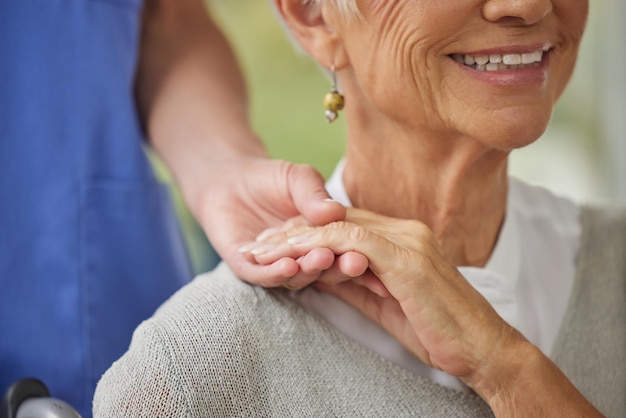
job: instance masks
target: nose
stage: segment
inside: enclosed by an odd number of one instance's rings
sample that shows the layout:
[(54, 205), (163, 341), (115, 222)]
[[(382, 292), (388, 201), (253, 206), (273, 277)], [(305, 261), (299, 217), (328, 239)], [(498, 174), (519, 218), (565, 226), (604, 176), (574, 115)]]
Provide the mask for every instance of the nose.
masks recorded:
[(503, 22), (516, 24), (531, 25), (540, 21), (548, 15), (552, 11), (553, 7), (552, 0), (487, 0), (483, 5), (482, 13), (484, 18), (489, 21), (496, 22)]

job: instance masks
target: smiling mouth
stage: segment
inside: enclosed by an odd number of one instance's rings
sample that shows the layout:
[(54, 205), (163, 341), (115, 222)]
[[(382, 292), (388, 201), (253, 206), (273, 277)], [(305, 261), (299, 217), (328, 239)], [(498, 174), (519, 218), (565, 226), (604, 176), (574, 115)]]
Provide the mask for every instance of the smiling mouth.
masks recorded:
[(449, 56), (459, 63), (478, 71), (492, 71), (515, 70), (538, 66), (543, 59), (544, 54), (549, 50), (545, 48), (533, 52), (520, 54), (495, 54), (483, 55), (453, 54)]

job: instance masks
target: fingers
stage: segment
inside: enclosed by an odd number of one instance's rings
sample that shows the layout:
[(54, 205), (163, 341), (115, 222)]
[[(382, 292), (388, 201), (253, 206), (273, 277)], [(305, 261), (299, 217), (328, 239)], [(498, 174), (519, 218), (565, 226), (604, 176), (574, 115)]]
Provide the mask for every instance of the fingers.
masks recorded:
[(374, 293), (378, 296), (384, 298), (388, 298), (393, 297), (389, 291), (385, 286), (381, 280), (370, 271), (368, 271), (363, 275), (355, 279), (354, 282), (366, 288), (370, 291)]
[[(368, 269), (368, 262), (367, 258), (357, 253), (348, 253), (335, 258), (335, 254), (327, 248), (314, 248), (306, 252), (288, 251), (293, 248), (284, 242), (291, 235), (305, 232), (314, 228), (304, 217), (300, 216), (289, 220), (282, 226), (265, 230), (254, 241), (243, 246), (238, 250), (248, 262), (263, 265), (271, 265), (286, 258), (296, 259), (300, 270), (291, 277), (276, 277), (270, 281), (272, 285), (280, 285), (293, 290), (301, 289), (320, 279), (336, 283), (361, 276)], [(263, 257), (263, 253), (273, 253), (281, 244), (285, 248), (277, 258)], [(268, 282), (268, 277), (262, 283), (258, 283), (256, 277), (254, 283), (264, 285)]]
[(230, 259), (229, 265), (235, 274), (239, 277), (245, 277), (247, 282), (268, 288), (281, 286), (300, 271), (299, 263), (294, 259), (290, 258), (282, 258), (268, 265), (259, 265), (246, 259), (243, 255), (239, 253)]
[(335, 256), (330, 250), (323, 248), (316, 248), (298, 259), (297, 261), (300, 267), (300, 271), (286, 280), (282, 285), (291, 290), (299, 290), (309, 285), (318, 279), (319, 275), (332, 266), (335, 260)]
[(308, 275), (318, 275), (332, 266), (335, 261), (335, 254), (330, 250), (326, 248), (315, 248), (298, 259), (298, 262), (302, 273)]
[(255, 261), (260, 264), (269, 264), (274, 262), (280, 258), (287, 257), (295, 259), (303, 256), (314, 248), (303, 251), (297, 251), (286, 242), (293, 235), (304, 234), (315, 229), (303, 217), (296, 217), (287, 221), (285, 226), (267, 229), (258, 236), (255, 241), (246, 244), (237, 250), (250, 261)]
[[(396, 221), (393, 227), (384, 224), (377, 230), (389, 229), (384, 235), (375, 232), (373, 227), (366, 227), (343, 221), (338, 221), (322, 227), (299, 227), (278, 235), (278, 239), (268, 244), (262, 244), (251, 251), (259, 264), (268, 264), (285, 257), (299, 258), (315, 248), (326, 248), (338, 255), (359, 253), (363, 258), (363, 266), (366, 261), (369, 268), (377, 280), (360, 278), (360, 283), (375, 293), (385, 297), (390, 295), (402, 302), (410, 299), (413, 306), (416, 299), (423, 299), (425, 294), (420, 289), (433, 286), (433, 283), (448, 283), (448, 288), (464, 287), (462, 283), (458, 283), (458, 271), (448, 268), (449, 263), (429, 230), (417, 223), (409, 221)], [(341, 274), (334, 273), (331, 277), (339, 277), (337, 281), (342, 281)], [(343, 272), (354, 273), (344, 266)], [(401, 231), (397, 234), (389, 231), (394, 229)]]
[[(360, 311), (371, 320), (384, 327), (388, 328), (387, 320), (391, 322), (393, 327), (399, 326), (395, 322), (394, 318), (406, 318), (399, 304), (395, 299), (381, 296), (376, 294), (366, 287), (352, 282), (346, 282), (336, 285), (332, 285), (325, 283), (319, 282), (314, 285), (320, 290), (332, 294), (348, 303)], [(398, 321), (399, 324), (405, 321)]]
[(290, 165), (287, 175), (288, 187), (294, 204), (297, 209), (307, 220), (316, 225), (322, 225), (343, 219), (345, 215), (345, 208), (337, 202), (331, 200), (325, 188), (325, 181), (319, 172), (312, 167), (307, 165)]
[(369, 260), (362, 254), (354, 252), (348, 252), (337, 256), (335, 264), (327, 272), (329, 277), (326, 281), (329, 283), (337, 283), (345, 280), (332, 280), (332, 273), (336, 273), (336, 276), (347, 278), (357, 278), (362, 276), (367, 272), (369, 265)]
[(274, 242), (258, 244), (250, 250), (260, 264), (270, 263), (283, 257), (297, 258), (309, 252), (314, 248), (329, 248), (336, 254), (340, 255), (350, 252), (360, 253), (369, 260), (370, 268), (373, 259), (381, 260), (380, 264), (382, 268), (394, 263), (395, 248), (391, 243), (381, 236), (364, 227), (340, 221), (321, 227), (312, 227), (296, 228), (285, 234), (280, 234)]
[(281, 226), (273, 227), (263, 230), (255, 239), (256, 242), (278, 242), (288, 236), (290, 230), (299, 230), (297, 231), (305, 230), (312, 225), (304, 216), (297, 216), (286, 220)]
[(336, 257), (332, 251), (326, 248), (315, 248), (297, 260), (300, 266), (300, 271), (292, 277), (286, 280), (283, 284), (284, 287), (294, 290), (299, 290), (317, 281), (321, 281), (334, 284), (350, 280), (366, 280), (369, 275), (373, 287), (380, 295), (385, 295), (387, 291), (379, 289), (384, 287), (380, 281), (374, 278), (373, 274), (368, 271), (368, 260), (363, 255), (356, 253), (347, 253)]
[[(348, 282), (351, 282), (363, 288), (364, 288), (378, 296), (384, 298), (391, 297), (390, 293), (378, 277), (373, 274), (366, 266), (362, 274), (355, 276), (349, 277), (337, 267), (334, 267), (325, 272), (322, 273), (316, 282), (315, 285), (319, 283), (331, 285), (335, 285)], [(361, 254), (355, 253), (347, 253), (350, 254), (356, 254), (366, 260)], [(344, 255), (339, 257), (344, 257)]]
[[(331, 283), (338, 283), (350, 278), (360, 277), (358, 283), (367, 287), (374, 293), (386, 297), (391, 293), (401, 298), (413, 294), (407, 289), (419, 287), (416, 275), (423, 278), (433, 276), (447, 261), (430, 230), (420, 222), (414, 221), (393, 219), (362, 210), (349, 208), (345, 220), (318, 227), (295, 220), (286, 228), (274, 229), (262, 234), (262, 241), (257, 242), (246, 248), (259, 264), (271, 264), (282, 258), (287, 257), (300, 260), (301, 267), (306, 278), (300, 277), (289, 284), (301, 288), (316, 280), (321, 280)], [(311, 265), (307, 264), (305, 255), (317, 248), (327, 248), (340, 258), (327, 270), (326, 266), (316, 262)], [(368, 268), (374, 273), (369, 277), (361, 277)]]
[[(367, 256), (367, 252), (387, 262), (391, 262), (395, 248), (390, 242), (370, 230), (359, 225), (350, 224), (340, 221), (328, 225), (324, 227), (312, 227), (308, 225), (297, 226), (286, 230), (272, 230), (262, 234), (263, 241), (252, 243), (243, 247), (241, 251), (250, 253), (258, 263), (264, 265), (273, 263), (282, 258), (287, 257), (300, 260), (301, 269), (305, 275), (309, 275), (308, 282), (300, 277), (289, 284), (300, 288), (309, 284), (324, 271), (320, 279), (330, 283), (336, 283), (362, 276), (371, 265), (371, 260)], [(338, 255), (337, 261), (330, 267), (314, 259), (314, 249), (328, 248), (333, 253)], [(370, 278), (367, 282), (377, 294), (388, 295), (387, 291), (378, 279), (374, 280)]]
[[(279, 244), (268, 242), (255, 242), (241, 248), (239, 258), (247, 263), (246, 270), (241, 266), (235, 272), (250, 275), (255, 274), (249, 281), (264, 287), (270, 287), (283, 286), (293, 290), (304, 288), (317, 280), (323, 280), (329, 283), (338, 283), (356, 278), (361, 278), (368, 270), (368, 260), (362, 254), (351, 252), (337, 256), (328, 248), (314, 248), (304, 253), (296, 252), (282, 252), (289, 255), (272, 258), (263, 258), (263, 251), (272, 252)], [(263, 263), (257, 263), (256, 257), (263, 259)], [(283, 244), (288, 250), (291, 246)], [(249, 268), (256, 263), (256, 268)], [(378, 289), (378, 293), (385, 292)]]
[(320, 248), (314, 249), (305, 255), (297, 259), (286, 257), (280, 258), (272, 262), (263, 265), (256, 263), (253, 256), (248, 253), (239, 255), (239, 262), (230, 265), (234, 272), (239, 277), (245, 277), (247, 282), (267, 288), (280, 287), (285, 287), (291, 290), (298, 290), (307, 286), (318, 279), (321, 273), (328, 269), (332, 266), (336, 256), (328, 249)]

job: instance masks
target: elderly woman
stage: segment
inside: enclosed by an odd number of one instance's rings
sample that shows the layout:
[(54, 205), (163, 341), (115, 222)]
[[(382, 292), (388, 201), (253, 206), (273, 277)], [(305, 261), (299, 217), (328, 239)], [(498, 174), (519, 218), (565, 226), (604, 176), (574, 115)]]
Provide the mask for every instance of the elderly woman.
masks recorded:
[[(297, 263), (310, 278), (339, 258), (314, 284), (301, 290), (264, 289), (241, 282), (225, 265), (194, 280), (137, 329), (129, 351), (101, 378), (94, 402), (95, 416), (487, 416), (626, 416), (626, 212), (583, 207), (506, 177), (509, 151), (532, 143), (545, 131), (554, 105), (571, 76), (587, 15), (587, 0), (470, 0), (448, 1), (412, 0), (275, 0), (281, 14), (296, 39), (320, 65), (335, 72), (346, 98), (348, 141), (346, 155), (328, 184), (330, 194), (349, 208), (346, 220), (321, 227), (307, 226), (296, 220), (241, 248), (258, 263)], [(301, 275), (286, 284), (292, 289), (305, 286)]]

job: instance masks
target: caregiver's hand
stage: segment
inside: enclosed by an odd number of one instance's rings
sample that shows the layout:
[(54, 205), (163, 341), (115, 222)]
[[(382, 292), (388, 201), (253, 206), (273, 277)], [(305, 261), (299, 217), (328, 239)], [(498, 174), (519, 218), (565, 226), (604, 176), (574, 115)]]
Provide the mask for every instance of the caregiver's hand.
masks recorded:
[(359, 254), (348, 253), (338, 257), (330, 250), (322, 248), (314, 249), (296, 260), (288, 257), (277, 259), (272, 263), (258, 264), (246, 249), (251, 242), (262, 243), (264, 236), (274, 228), (299, 225), (319, 225), (343, 219), (346, 210), (341, 204), (331, 201), (325, 189), (323, 177), (311, 166), (294, 164), (289, 162), (270, 159), (264, 156), (252, 156), (248, 158), (238, 157), (220, 164), (216, 163), (204, 168), (211, 171), (198, 178), (214, 179), (203, 187), (205, 191), (194, 213), (208, 235), (213, 246), (224, 260), (239, 277), (248, 282), (265, 287), (285, 286), (291, 288), (301, 288), (318, 279), (319, 275), (328, 269), (336, 276), (349, 277), (361, 274), (367, 267), (367, 261)]
[[(370, 271), (379, 278), (391, 297), (381, 297), (367, 288), (349, 281), (334, 285), (316, 283), (318, 288), (333, 293), (358, 309), (389, 332), (424, 363), (459, 378), (478, 393), (492, 408), (494, 412), (509, 416), (542, 410), (534, 408), (541, 399), (541, 383), (559, 393), (569, 402), (574, 398), (581, 403), (578, 407), (593, 409), (549, 359), (499, 316), (487, 301), (477, 292), (448, 260), (439, 244), (427, 226), (417, 221), (399, 220), (356, 209), (348, 209), (346, 220), (321, 227), (299, 226), (274, 237), (274, 245), (256, 253), (258, 263), (269, 263), (276, 259), (288, 256), (298, 258), (316, 248), (328, 248), (338, 255), (348, 252), (359, 252), (368, 258)], [(519, 396), (515, 391), (531, 394), (536, 401), (532, 409), (527, 409), (532, 405), (518, 405)]]

